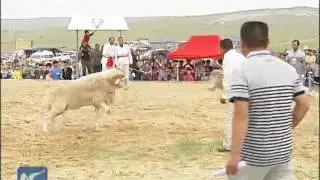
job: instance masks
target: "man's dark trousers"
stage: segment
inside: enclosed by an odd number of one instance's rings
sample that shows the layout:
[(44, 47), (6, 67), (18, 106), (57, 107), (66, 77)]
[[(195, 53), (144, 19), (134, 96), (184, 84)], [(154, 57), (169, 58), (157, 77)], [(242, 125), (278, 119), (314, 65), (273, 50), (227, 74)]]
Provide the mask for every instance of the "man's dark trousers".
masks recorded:
[(88, 74), (91, 74), (93, 71), (92, 65), (90, 61), (85, 60), (81, 60), (82, 70), (82, 76), (85, 76), (87, 74), (87, 70), (88, 70)]
[(99, 64), (93, 64), (93, 73), (100, 72), (102, 71), (102, 67), (101, 63)]

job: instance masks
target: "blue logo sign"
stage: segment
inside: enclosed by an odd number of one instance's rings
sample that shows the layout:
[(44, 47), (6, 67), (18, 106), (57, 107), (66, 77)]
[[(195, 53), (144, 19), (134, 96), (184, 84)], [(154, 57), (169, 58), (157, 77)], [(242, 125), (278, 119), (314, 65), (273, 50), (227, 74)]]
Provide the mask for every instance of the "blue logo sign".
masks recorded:
[(48, 172), (47, 167), (19, 167), (18, 171), (17, 172), (17, 180), (47, 180), (48, 178)]

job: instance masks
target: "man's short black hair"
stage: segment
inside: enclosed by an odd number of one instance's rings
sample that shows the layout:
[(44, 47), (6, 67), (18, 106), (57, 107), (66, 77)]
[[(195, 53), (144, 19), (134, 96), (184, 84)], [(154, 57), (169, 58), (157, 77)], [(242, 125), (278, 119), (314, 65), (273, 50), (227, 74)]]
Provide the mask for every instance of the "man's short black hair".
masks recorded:
[(259, 21), (250, 21), (246, 22), (241, 26), (240, 35), (242, 43), (243, 43), (250, 48), (267, 48), (267, 47), (269, 43), (269, 36), (268, 38), (269, 30), (268, 26), (266, 23)]
[(298, 40), (293, 40), (292, 43), (296, 42), (298, 46), (300, 45), (300, 41)]
[(85, 34), (90, 32), (87, 30), (84, 31)]
[(224, 39), (220, 41), (220, 45), (223, 49), (228, 50), (233, 49), (233, 44), (231, 40), (232, 39)]
[(54, 60), (53, 63), (54, 64), (58, 64), (58, 61)]

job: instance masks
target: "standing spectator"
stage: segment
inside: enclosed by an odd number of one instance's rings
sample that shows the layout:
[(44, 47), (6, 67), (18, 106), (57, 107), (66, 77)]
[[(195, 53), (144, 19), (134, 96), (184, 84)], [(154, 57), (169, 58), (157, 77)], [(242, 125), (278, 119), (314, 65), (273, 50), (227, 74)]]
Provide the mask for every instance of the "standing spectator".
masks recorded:
[(59, 62), (57, 61), (53, 61), (53, 67), (49, 70), (51, 79), (54, 80), (61, 80), (62, 78), (62, 70), (59, 66)]
[(157, 80), (162, 81), (168, 81), (168, 78), (166, 70), (167, 70), (166, 65), (167, 64), (163, 64), (159, 69), (159, 79)]
[(178, 64), (176, 65), (178, 65), (179, 73), (178, 72), (179, 76), (179, 81), (183, 81), (184, 79), (184, 64), (183, 66), (184, 63), (181, 59)]
[(42, 64), (39, 64), (39, 79), (45, 79), (45, 69), (44, 64), (40, 63)]
[(72, 73), (73, 71), (71, 67), (70, 68), (71, 64), (70, 62), (66, 60), (65, 62), (64, 60), (64, 68), (62, 70), (62, 79), (65, 80), (72, 80)]
[(159, 62), (162, 66), (163, 65), (168, 63), (168, 60), (166, 59), (164, 54), (163, 53), (159, 53), (158, 60), (159, 58)]
[(44, 79), (49, 79), (47, 80), (51, 79), (50, 75), (50, 71), (52, 67), (52, 64), (50, 63), (46, 63), (44, 73), (45, 77), (44, 75)]
[(316, 62), (316, 57), (313, 53), (311, 49), (309, 49), (308, 51), (307, 49), (306, 58), (306, 66), (308, 69), (312, 68), (310, 69), (314, 69)]
[(298, 74), (305, 74), (305, 68), (304, 70), (305, 64), (305, 55), (304, 51), (303, 51), (299, 48), (300, 46), (300, 41), (298, 40), (293, 40), (292, 43), (292, 50), (288, 51), (287, 57), (287, 61), (297, 70)]
[(103, 47), (102, 55), (103, 55), (101, 63), (102, 65), (102, 71), (106, 71), (107, 69), (114, 68), (115, 66), (115, 56), (117, 47), (116, 47), (115, 43), (115, 39), (114, 37), (110, 37), (108, 40), (109, 42), (108, 44), (104, 44)]
[(100, 49), (100, 45), (99, 44), (95, 44), (95, 47), (93, 51), (92, 52), (92, 57), (91, 55), (92, 63), (93, 73), (100, 72), (102, 70), (101, 63), (102, 57), (102, 53)]
[[(224, 54), (222, 67), (223, 73), (223, 80), (222, 82), (224, 91), (221, 97), (221, 102), (225, 102), (228, 98), (228, 95), (230, 90), (230, 86), (232, 78), (232, 74), (235, 70), (239, 68), (242, 63), (246, 60), (244, 56), (236, 51), (233, 47), (233, 42), (229, 39), (224, 39), (220, 41), (221, 52)], [(219, 149), (219, 151), (230, 151), (231, 145), (232, 126), (233, 104), (229, 104), (229, 112), (228, 116), (226, 120), (227, 127), (225, 131), (225, 137), (223, 143), (223, 149)]]
[(40, 73), (40, 64), (38, 63), (35, 64), (34, 74), (34, 78), (36, 79), (40, 79), (41, 74)]
[(136, 64), (140, 59), (139, 54), (138, 56), (139, 51), (138, 48), (135, 52), (133, 49), (131, 49), (132, 59), (133, 64), (132, 62), (132, 68), (134, 69), (138, 68), (136, 66)]
[(124, 39), (123, 37), (119, 37), (118, 40), (118, 45), (116, 48), (116, 66), (123, 71), (124, 71), (127, 78), (128, 80), (129, 78), (129, 64), (130, 66), (133, 62), (131, 51), (130, 47), (126, 44), (124, 43)]
[(287, 62), (285, 58), (286, 58), (284, 53), (280, 52), (282, 53), (279, 53), (279, 58), (284, 61)]
[[(272, 55), (267, 49), (269, 42), (268, 31), (268, 27), (266, 23), (257, 21), (250, 21), (243, 24), (240, 31), (241, 41), (241, 50), (243, 55), (247, 56), (248, 60), (244, 61), (238, 69), (233, 72), (229, 99), (234, 105), (232, 125), (232, 136), (231, 155), (226, 167), (229, 179), (238, 180), (290, 180), (294, 179), (291, 163), (293, 147), (293, 130), (302, 120), (306, 114), (310, 105), (309, 98), (295, 69), (291, 66), (278, 58)], [(242, 171), (238, 172), (237, 166), (241, 160), (247, 162), (247, 167)], [(292, 100), (295, 100), (295, 106), (292, 110)], [(281, 73), (281, 78), (278, 77)]]
[(80, 48), (80, 52), (82, 72), (82, 76), (84, 76), (87, 74), (87, 70), (90, 75), (92, 73), (92, 69), (91, 54), (91, 48), (88, 43), (84, 41), (81, 46)]
[(194, 71), (195, 67), (192, 63), (191, 65), (191, 60), (187, 60), (185, 66), (184, 64), (184, 69), (188, 66), (190, 66)]

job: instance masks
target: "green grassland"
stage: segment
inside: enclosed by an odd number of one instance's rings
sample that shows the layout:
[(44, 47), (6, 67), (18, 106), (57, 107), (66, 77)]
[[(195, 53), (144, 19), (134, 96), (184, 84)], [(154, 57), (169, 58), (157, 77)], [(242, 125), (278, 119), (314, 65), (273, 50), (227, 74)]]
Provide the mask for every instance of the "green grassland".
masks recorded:
[[(127, 19), (130, 30), (123, 33), (127, 40), (135, 40), (138, 38), (148, 38), (151, 40), (163, 39), (186, 40), (192, 35), (209, 34), (218, 34), (224, 37), (231, 37), (238, 36), (240, 27), (243, 22), (250, 20), (260, 20), (268, 23), (270, 30), (271, 48), (275, 50), (280, 50), (290, 47), (290, 42), (294, 39), (298, 39), (302, 41), (302, 47), (304, 45), (315, 48), (319, 48), (319, 10), (314, 8), (299, 7), (301, 8), (279, 9), (273, 9), (246, 11), (222, 14), (201, 16), (179, 17), (130, 18)], [(76, 32), (66, 30), (67, 23), (59, 27), (47, 28), (45, 23), (42, 27), (39, 23), (33, 29), (31, 23), (28, 29), (18, 28), (8, 28), (1, 31), (1, 52), (9, 52), (15, 49), (15, 45), (14, 40), (17, 38), (33, 40), (36, 47), (64, 47), (63, 49), (68, 50), (75, 49), (76, 39)], [(92, 39), (92, 43), (102, 43), (106, 42), (109, 36), (117, 36), (119, 32), (101, 31), (95, 34)], [(46, 23), (50, 23), (49, 17)], [(83, 32), (80, 32), (81, 39)], [(304, 15), (305, 12), (309, 15)], [(51, 19), (52, 23), (55, 21)]]

